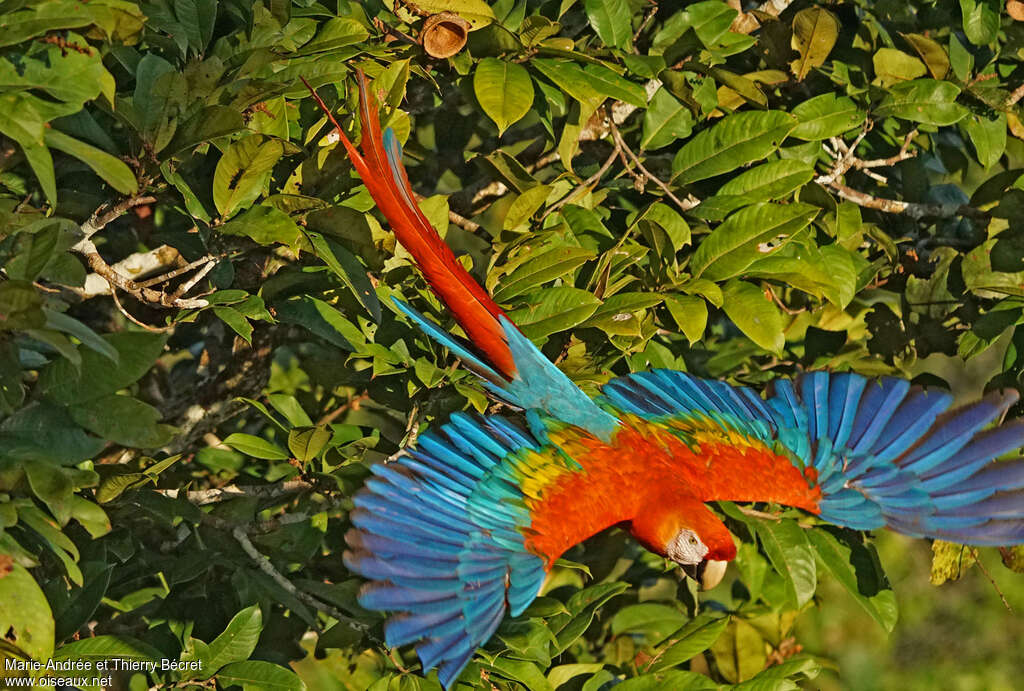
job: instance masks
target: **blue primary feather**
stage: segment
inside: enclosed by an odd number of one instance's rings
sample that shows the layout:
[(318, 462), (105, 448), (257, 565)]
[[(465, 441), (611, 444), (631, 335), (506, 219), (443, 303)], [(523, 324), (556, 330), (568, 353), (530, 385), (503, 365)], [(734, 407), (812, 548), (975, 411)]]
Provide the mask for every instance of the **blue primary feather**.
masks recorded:
[(500, 417), (482, 418), (457, 414), (445, 425), (420, 437), (418, 448), (395, 462), (375, 465), (364, 490), (356, 495), (350, 518), (355, 528), (346, 536), (350, 549), (344, 557), (347, 568), (371, 580), (358, 597), (362, 607), (394, 613), (384, 626), (387, 645), (415, 644), (425, 672), (437, 666), (441, 683), (450, 688), (477, 648), (486, 643), (508, 611), (519, 615), (536, 596), (546, 573), (542, 559), (526, 550), (522, 529), (530, 525), (517, 483), (508, 482), (509, 465), (520, 455), (543, 446), (534, 436)]
[(489, 367), (481, 357), (472, 352), (471, 347), (460, 342), (407, 304), (395, 299), (398, 309), (412, 320), (425, 333), (467, 363), (470, 369), (480, 376), (486, 388), (503, 401), (525, 410), (538, 410), (558, 420), (581, 427), (607, 441), (619, 424), (616, 418), (598, 406), (580, 389), (503, 315), (499, 319), (517, 370), (512, 380), (506, 379)]
[(698, 379), (686, 373), (658, 370), (613, 379), (602, 389), (607, 402), (625, 412), (651, 420), (701, 417), (764, 442), (780, 444), (798, 466), (812, 466), (818, 473), (821, 518), (859, 530), (887, 526), (903, 532), (972, 544), (1010, 544), (1024, 541), (1024, 459), (995, 463), (996, 458), (1024, 446), (1024, 418), (985, 430), (1018, 399), (1014, 392), (992, 394), (973, 404), (946, 413), (953, 399), (945, 392), (925, 391), (897, 378), (870, 380), (855, 374), (818, 372), (775, 382), (771, 396), (764, 403), (751, 389)]

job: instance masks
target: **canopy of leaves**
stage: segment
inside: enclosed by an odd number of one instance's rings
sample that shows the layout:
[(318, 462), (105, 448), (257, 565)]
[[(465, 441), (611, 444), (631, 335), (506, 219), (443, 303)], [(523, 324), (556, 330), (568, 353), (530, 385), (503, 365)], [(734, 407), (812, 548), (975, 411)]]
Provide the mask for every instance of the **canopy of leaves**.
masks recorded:
[[(624, 0), (11, 0), (0, 5), (0, 656), (9, 661), (133, 659), (201, 663), (120, 674), (125, 688), (438, 689), (436, 677), (422, 678), (412, 650), (383, 648), (379, 616), (357, 606), (358, 581), (341, 562), (350, 498), (375, 464), (454, 411), (489, 407), (482, 385), (394, 311), (395, 296), (452, 326), (388, 230), (299, 78), (309, 80), (356, 138), (354, 69), (367, 73), (400, 142), (424, 211), (468, 267), (542, 349), (588, 392), (612, 376), (662, 366), (756, 386), (809, 368), (901, 375), (970, 399), (993, 387), (1022, 388), (1024, 362), (1024, 5), (1014, 0), (691, 2)], [(615, 529), (569, 552), (524, 615), (507, 621), (463, 673), (459, 689), (791, 689), (830, 666), (836, 638), (799, 622), (847, 622), (851, 605), (878, 639), (899, 626), (897, 600), (871, 541), (794, 511), (717, 506), (743, 545), (724, 585), (704, 594)], [(933, 579), (955, 579), (978, 559), (1024, 571), (1022, 550), (988, 553), (937, 544)], [(433, 59), (419, 44), (426, 22), (443, 11), (468, 40), (451, 58)], [(987, 675), (986, 688), (1019, 681)], [(1004, 631), (995, 611), (985, 630)]]

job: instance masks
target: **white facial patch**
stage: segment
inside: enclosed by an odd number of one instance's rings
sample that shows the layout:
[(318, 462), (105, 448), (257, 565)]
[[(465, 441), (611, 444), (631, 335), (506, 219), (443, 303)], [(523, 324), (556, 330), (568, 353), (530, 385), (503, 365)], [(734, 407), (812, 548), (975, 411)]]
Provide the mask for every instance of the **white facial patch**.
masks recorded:
[(667, 546), (667, 556), (672, 560), (681, 565), (695, 565), (701, 563), (710, 550), (692, 530), (685, 529), (680, 531), (677, 535)]

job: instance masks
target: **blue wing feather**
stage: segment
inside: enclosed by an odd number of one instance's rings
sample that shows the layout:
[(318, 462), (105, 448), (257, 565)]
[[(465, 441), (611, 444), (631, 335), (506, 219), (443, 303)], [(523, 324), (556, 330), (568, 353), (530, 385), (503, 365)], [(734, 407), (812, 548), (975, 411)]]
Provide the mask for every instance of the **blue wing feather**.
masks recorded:
[(628, 413), (651, 419), (698, 415), (770, 443), (781, 444), (796, 464), (815, 468), (822, 497), (819, 506), (822, 519), (860, 530), (887, 526), (904, 532), (973, 544), (1007, 544), (1024, 542), (1024, 483), (1024, 459), (995, 462), (998, 457), (1024, 446), (1024, 420), (1012, 421), (992, 429), (985, 429), (1017, 400), (1015, 392), (993, 394), (969, 406), (946, 412), (953, 400), (950, 394), (913, 387), (903, 379), (885, 378), (873, 381), (856, 374), (818, 372), (776, 382), (766, 402), (749, 389), (698, 379), (686, 373), (658, 370), (613, 379), (602, 390), (609, 403)]
[(355, 528), (346, 537), (351, 549), (344, 554), (347, 568), (371, 580), (358, 596), (362, 607), (394, 613), (384, 626), (387, 645), (414, 644), (425, 671), (437, 666), (441, 683), (450, 688), (477, 648), (486, 643), (508, 611), (519, 614), (535, 597), (545, 576), (544, 561), (526, 550), (521, 528), (530, 525), (526, 509), (517, 502), (518, 483), (499, 480), (507, 471), (507, 460), (543, 446), (532, 435), (501, 418), (476, 418), (458, 413), (445, 425), (420, 437), (418, 448), (393, 462), (374, 466), (363, 491), (356, 495), (350, 518)]

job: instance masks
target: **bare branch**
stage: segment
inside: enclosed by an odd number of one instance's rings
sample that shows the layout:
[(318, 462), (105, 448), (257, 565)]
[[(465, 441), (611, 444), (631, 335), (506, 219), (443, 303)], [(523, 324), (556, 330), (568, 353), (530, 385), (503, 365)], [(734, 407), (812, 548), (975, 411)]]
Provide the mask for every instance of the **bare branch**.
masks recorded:
[[(215, 525), (222, 529), (227, 528), (243, 550), (264, 574), (268, 576), (295, 598), (316, 610), (322, 611), (340, 622), (344, 622), (353, 629), (366, 633), (369, 629), (368, 625), (344, 614), (331, 605), (324, 602), (297, 587), (274, 567), (269, 558), (258, 551), (242, 527), (223, 526), (226, 522), (216, 518)], [(214, 517), (206, 516), (204, 520)]]
[(105, 280), (113, 287), (119, 288), (141, 302), (166, 308), (190, 308), (195, 309), (208, 306), (208, 301), (201, 298), (187, 298), (177, 297), (142, 286), (117, 272), (102, 258), (94, 244), (90, 239), (84, 238), (70, 249), (83, 255), (91, 269)]
[(596, 185), (597, 185), (622, 151), (620, 144), (616, 141), (612, 151), (597, 171), (554, 204), (547, 209), (541, 218), (542, 220), (566, 204), (576, 199), (590, 191)]
[[(680, 199), (675, 195), (667, 184), (655, 176), (646, 169), (640, 160), (624, 141), (614, 121), (610, 121), (610, 130), (616, 143), (621, 150), (643, 174), (647, 180), (648, 179), (664, 191), (667, 197), (671, 199), (683, 212), (688, 211), (698, 205), (700, 201), (691, 195), (684, 201)], [(629, 166), (627, 162), (627, 170)]]
[[(111, 265), (111, 269), (119, 274), (135, 279), (149, 275), (153, 273), (175, 265), (181, 261), (181, 255), (177, 249), (166, 245), (162, 245), (154, 249), (144, 252), (137, 252)], [(82, 299), (87, 299), (97, 296), (110, 294), (110, 284), (105, 278), (96, 273), (90, 273), (86, 278), (82, 289), (75, 291)], [(161, 281), (159, 277), (138, 284), (144, 288)], [(188, 269), (178, 269), (179, 273)]]
[(851, 188), (838, 182), (833, 182), (828, 185), (842, 198), (866, 208), (870, 208), (889, 213), (906, 215), (914, 219), (929, 217), (950, 218), (964, 216), (975, 218), (981, 220), (988, 218), (986, 213), (969, 205), (913, 203), (877, 197)]
[(1006, 103), (1006, 107), (1009, 108), (1015, 105), (1024, 98), (1024, 84), (1020, 84), (1008, 97)]
[(111, 283), (110, 288), (110, 293), (117, 308), (128, 320), (148, 331), (156, 333), (161, 333), (169, 331), (173, 328), (173, 325), (162, 327), (152, 326), (141, 321), (128, 312), (118, 297), (116, 288)]
[[(138, 206), (143, 206), (157, 201), (154, 196), (131, 196), (106, 210), (106, 205), (101, 205), (88, 220), (80, 226), (84, 236), (83, 240), (87, 240), (104, 227), (127, 211)], [(77, 245), (70, 249), (83, 253)]]
[(244, 486), (230, 485), (225, 487), (183, 492), (177, 489), (156, 490), (158, 493), (173, 499), (184, 497), (190, 502), (199, 506), (242, 497), (262, 499), (276, 499), (301, 493), (314, 491), (314, 486), (306, 481), (298, 480), (292, 480), (276, 484)]

